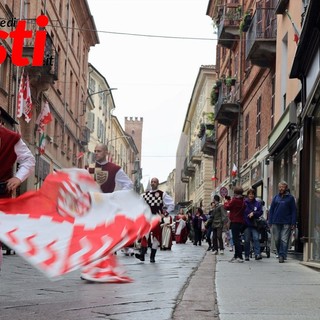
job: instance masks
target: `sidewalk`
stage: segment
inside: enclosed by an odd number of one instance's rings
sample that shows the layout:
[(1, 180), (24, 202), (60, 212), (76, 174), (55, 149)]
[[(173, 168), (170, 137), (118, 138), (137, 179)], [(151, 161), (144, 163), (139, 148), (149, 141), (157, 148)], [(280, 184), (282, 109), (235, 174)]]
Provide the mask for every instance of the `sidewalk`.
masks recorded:
[[(176, 302), (176, 306), (174, 309), (172, 320), (185, 320), (189, 319), (206, 320), (219, 319), (215, 288), (215, 280), (216, 256), (212, 255), (211, 251), (207, 252), (203, 251), (203, 257), (201, 263), (200, 260), (198, 266), (185, 284)], [(208, 246), (204, 245), (200, 250), (206, 250)]]
[(225, 254), (215, 256), (210, 252), (206, 252), (203, 259), (180, 295), (173, 316), (172, 320), (189, 319), (197, 319), (202, 320), (209, 319), (232, 320), (266, 320), (316, 320), (320, 319), (320, 272), (302, 265), (299, 260), (290, 257), (281, 265), (273, 253), (269, 259), (264, 253), (262, 260), (256, 261), (252, 258), (249, 262), (239, 263), (228, 263), (234, 254), (225, 249)]
[(281, 320), (302, 320), (320, 319), (320, 273), (314, 270), (300, 264), (300, 261), (289, 257), (285, 263), (281, 264), (273, 253), (269, 259), (264, 253), (262, 260), (255, 261), (253, 258), (249, 262), (239, 263), (229, 263), (233, 253), (226, 251), (224, 255), (218, 255), (216, 266), (215, 281), (219, 314), (220, 320), (239, 320), (243, 319), (258, 320), (270, 319)]

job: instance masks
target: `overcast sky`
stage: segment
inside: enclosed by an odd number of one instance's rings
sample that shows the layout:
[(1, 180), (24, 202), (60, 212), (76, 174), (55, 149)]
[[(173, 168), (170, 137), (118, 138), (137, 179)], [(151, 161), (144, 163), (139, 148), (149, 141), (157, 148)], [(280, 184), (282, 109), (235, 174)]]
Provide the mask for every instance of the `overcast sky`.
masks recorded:
[(216, 42), (212, 40), (193, 40), (113, 34), (107, 32), (113, 32), (148, 35), (194, 38), (214, 39), (212, 21), (210, 17), (205, 14), (209, 0), (88, 0), (89, 5), (99, 33), (100, 44), (92, 48), (89, 55), (89, 60), (100, 73), (104, 75), (110, 87), (118, 89), (113, 93), (116, 109), (114, 114), (124, 126), (124, 117), (143, 117), (142, 165), (143, 171), (143, 183), (154, 177), (158, 177), (161, 182), (166, 180), (169, 174), (175, 167), (176, 152), (185, 116), (199, 69), (201, 65), (215, 64), (215, 48)]

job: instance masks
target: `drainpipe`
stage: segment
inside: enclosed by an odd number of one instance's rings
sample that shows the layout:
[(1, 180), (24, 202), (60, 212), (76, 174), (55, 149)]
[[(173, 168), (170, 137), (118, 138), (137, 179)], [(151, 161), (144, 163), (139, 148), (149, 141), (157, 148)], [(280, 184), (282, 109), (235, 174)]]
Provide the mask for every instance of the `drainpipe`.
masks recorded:
[(63, 134), (62, 140), (64, 141), (65, 137), (64, 138), (65, 132), (66, 120), (67, 102), (66, 103), (67, 87), (67, 75), (68, 67), (67, 69), (68, 64), (69, 48), (69, 29), (70, 9), (70, 0), (68, 0), (67, 5), (67, 13), (66, 32), (66, 56), (64, 66), (64, 73), (65, 71), (64, 78), (64, 107), (63, 126), (63, 130), (62, 134)]
[[(20, 67), (18, 66), (16, 66), (16, 78), (14, 94), (14, 102), (12, 110), (13, 110), (13, 117), (16, 121), (16, 107), (18, 99), (19, 83), (19, 75)], [(19, 20), (22, 20), (23, 12), (23, 6), (24, 0), (20, 0), (20, 7)]]
[[(243, 73), (243, 63), (245, 60), (241, 58), (244, 54), (243, 47), (243, 34), (244, 33), (240, 32), (240, 36), (239, 57), (239, 72), (238, 77), (239, 81), (238, 98), (239, 109), (238, 116), (237, 138), (237, 142), (238, 146), (237, 151), (237, 169), (238, 167), (237, 176), (238, 184), (240, 184), (240, 156), (241, 130), (242, 129), (241, 122), (241, 115), (242, 115), (241, 111), (241, 107), (242, 87), (242, 82), (241, 78)], [(244, 0), (241, 1), (242, 10), (242, 14), (244, 14)]]

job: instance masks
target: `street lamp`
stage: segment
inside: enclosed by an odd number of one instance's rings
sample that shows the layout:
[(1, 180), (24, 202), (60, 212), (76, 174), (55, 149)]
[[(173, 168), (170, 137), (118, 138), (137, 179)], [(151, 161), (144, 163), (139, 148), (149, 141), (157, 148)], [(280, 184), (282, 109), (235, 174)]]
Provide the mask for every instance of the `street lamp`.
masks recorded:
[(108, 89), (101, 90), (97, 92), (92, 93), (87, 96), (83, 104), (83, 113), (79, 116), (83, 116), (86, 112), (86, 106), (89, 98), (90, 98), (94, 95), (99, 94), (105, 92), (109, 92), (110, 95), (112, 90), (117, 90), (117, 88), (106, 88)]

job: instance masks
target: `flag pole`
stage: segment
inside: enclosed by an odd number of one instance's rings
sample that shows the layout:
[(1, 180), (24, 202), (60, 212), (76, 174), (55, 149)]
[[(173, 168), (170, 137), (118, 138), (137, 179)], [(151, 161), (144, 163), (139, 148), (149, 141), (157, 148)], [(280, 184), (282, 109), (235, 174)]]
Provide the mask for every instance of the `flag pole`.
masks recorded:
[[(285, 12), (289, 19), (293, 27), (295, 33), (294, 40), (297, 43), (300, 37), (300, 32), (296, 26), (287, 9), (286, 8)], [(297, 35), (297, 39), (296, 37)]]

